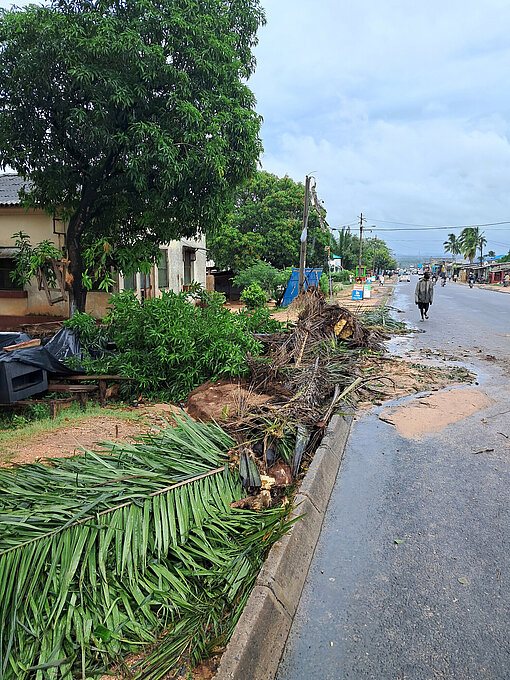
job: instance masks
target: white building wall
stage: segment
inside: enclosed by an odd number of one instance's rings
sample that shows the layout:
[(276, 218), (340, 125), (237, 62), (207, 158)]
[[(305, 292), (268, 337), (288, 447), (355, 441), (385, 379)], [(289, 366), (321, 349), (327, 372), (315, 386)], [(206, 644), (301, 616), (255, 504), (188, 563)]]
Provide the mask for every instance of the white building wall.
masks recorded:
[[(159, 247), (167, 253), (168, 273), (168, 287), (162, 288), (159, 280), (158, 267), (154, 266), (151, 271), (150, 278), (151, 291), (144, 291), (141, 287), (142, 276), (138, 274), (135, 281), (136, 287), (135, 294), (140, 298), (145, 295), (149, 297), (159, 297), (163, 290), (172, 290), (177, 293), (182, 292), (184, 284), (184, 266), (183, 249), (187, 248), (195, 253), (195, 259), (192, 263), (191, 281), (206, 288), (206, 243), (205, 236), (195, 239), (183, 239), (179, 241), (172, 241)], [(122, 291), (124, 287), (124, 278), (119, 275), (119, 286)]]

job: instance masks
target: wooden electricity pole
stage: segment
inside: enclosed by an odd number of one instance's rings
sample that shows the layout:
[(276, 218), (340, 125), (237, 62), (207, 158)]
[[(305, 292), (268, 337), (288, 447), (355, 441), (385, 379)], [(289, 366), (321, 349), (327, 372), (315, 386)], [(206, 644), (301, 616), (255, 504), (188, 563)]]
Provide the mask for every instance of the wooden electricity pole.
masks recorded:
[(362, 256), (362, 245), (363, 223), (363, 217), (361, 212), (360, 216), (359, 233), (359, 247), (358, 276), (361, 276)]
[(305, 186), (305, 193), (303, 219), (303, 228), (301, 236), (300, 253), (299, 278), (298, 287), (299, 295), (304, 291), (305, 274), (306, 260), (307, 234), (307, 229), (309, 210), (310, 179), (310, 177), (306, 175)]

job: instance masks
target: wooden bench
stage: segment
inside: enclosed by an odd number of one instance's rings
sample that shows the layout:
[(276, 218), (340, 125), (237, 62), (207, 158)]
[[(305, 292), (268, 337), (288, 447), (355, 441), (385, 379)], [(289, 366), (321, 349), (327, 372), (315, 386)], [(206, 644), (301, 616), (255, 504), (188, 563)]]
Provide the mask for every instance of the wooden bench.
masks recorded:
[[(134, 378), (116, 375), (73, 375), (60, 379), (71, 382), (97, 382), (97, 387), (99, 391), (99, 400), (101, 406), (105, 406), (108, 396), (111, 396), (108, 393), (107, 383), (111, 381), (119, 382), (120, 381), (133, 381)], [(74, 388), (83, 387), (87, 387), (85, 386), (75, 385)], [(51, 389), (51, 383), (48, 388)]]
[(77, 397), (81, 407), (85, 409), (87, 405), (88, 395), (92, 392), (96, 391), (98, 387), (94, 385), (71, 385), (63, 383), (51, 382), (48, 383), (48, 392), (66, 392), (71, 393)]

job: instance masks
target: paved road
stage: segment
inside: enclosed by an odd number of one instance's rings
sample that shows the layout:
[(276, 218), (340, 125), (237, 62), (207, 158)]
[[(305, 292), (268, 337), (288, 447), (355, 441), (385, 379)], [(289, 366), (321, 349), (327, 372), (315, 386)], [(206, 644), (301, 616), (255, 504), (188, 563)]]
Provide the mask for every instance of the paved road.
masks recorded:
[[(508, 357), (510, 353), (510, 296), (453, 284), (437, 288), (429, 320), (421, 325), (413, 298), (414, 282), (399, 284), (392, 304), (406, 312), (399, 315), (427, 332), (392, 345), (411, 356), (422, 348), (467, 362), (478, 371), (480, 388), (498, 399), (490, 407), (419, 441), (401, 438), (392, 426), (379, 420), (376, 411), (359, 419), (354, 425), (298, 611), (276, 679), (281, 680), (435, 680), (442, 677), (457, 680), (510, 680), (509, 614), (509, 562), (510, 402)], [(495, 448), (493, 453), (472, 455), (481, 448)]]

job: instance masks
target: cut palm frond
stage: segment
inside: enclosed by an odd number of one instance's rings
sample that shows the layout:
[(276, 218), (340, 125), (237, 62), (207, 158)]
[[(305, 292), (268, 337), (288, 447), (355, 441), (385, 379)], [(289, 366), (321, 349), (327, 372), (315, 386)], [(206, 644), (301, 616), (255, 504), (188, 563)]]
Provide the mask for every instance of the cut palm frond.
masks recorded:
[[(181, 651), (176, 657), (166, 651), (166, 659), (178, 659), (183, 650), (196, 656), (205, 650), (212, 629), (216, 638), (228, 634), (229, 611), (241, 601), (260, 566), (261, 555), (285, 528), (280, 511), (255, 514), (230, 509), (230, 503), (241, 498), (241, 486), (237, 473), (228, 469), (226, 452), (235, 442), (216, 425), (206, 425), (183, 418), (176, 427), (142, 437), (136, 444), (111, 444), (104, 453), (85, 452), (81, 457), (51, 460), (49, 465), (35, 464), (0, 471), (0, 677), (4, 680), (27, 678), (55, 680), (89, 676), (103, 671), (127, 653), (155, 643), (162, 631), (170, 627), (163, 640)], [(146, 677), (156, 677), (147, 665)]]

